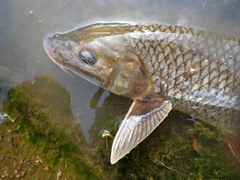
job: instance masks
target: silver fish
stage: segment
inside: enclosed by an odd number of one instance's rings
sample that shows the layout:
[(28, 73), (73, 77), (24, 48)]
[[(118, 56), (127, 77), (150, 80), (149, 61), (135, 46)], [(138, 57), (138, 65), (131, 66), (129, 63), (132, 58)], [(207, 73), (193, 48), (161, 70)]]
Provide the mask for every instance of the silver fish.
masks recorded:
[(114, 139), (111, 154), (111, 164), (115, 163), (129, 152), (142, 141), (165, 119), (172, 108), (183, 112), (189, 114), (194, 118), (202, 119), (215, 126), (219, 126), (228, 134), (229, 146), (236, 157), (240, 162), (240, 39), (202, 30), (172, 25), (117, 23), (99, 23), (91, 25), (65, 33), (58, 33), (52, 36), (49, 36), (44, 39), (44, 47), (50, 58), (64, 70), (73, 72), (94, 84), (112, 92), (118, 95), (128, 97), (134, 100), (127, 114)]

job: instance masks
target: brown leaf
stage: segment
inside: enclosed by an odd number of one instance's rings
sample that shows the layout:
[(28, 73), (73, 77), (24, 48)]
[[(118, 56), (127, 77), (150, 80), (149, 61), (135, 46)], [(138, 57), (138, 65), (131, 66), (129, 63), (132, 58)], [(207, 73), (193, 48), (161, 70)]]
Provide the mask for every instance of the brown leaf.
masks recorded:
[(49, 172), (50, 170), (51, 169), (47, 166), (46, 166), (42, 168), (44, 171)]
[(26, 172), (27, 171), (23, 171), (21, 174), (21, 177), (24, 177)]
[(196, 137), (193, 142), (193, 149), (197, 152), (199, 152), (199, 148)]

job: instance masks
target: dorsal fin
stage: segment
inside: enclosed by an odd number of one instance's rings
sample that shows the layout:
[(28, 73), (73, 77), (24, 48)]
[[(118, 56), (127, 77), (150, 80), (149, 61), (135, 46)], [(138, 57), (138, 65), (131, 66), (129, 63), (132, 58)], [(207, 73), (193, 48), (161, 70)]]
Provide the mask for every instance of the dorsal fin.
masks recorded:
[(111, 154), (111, 163), (113, 164), (123, 157), (127, 154), (142, 141), (165, 119), (172, 108), (172, 105), (170, 101), (162, 101), (164, 102), (156, 101), (148, 101), (134, 100), (134, 101), (129, 110), (115, 137), (113, 142)]

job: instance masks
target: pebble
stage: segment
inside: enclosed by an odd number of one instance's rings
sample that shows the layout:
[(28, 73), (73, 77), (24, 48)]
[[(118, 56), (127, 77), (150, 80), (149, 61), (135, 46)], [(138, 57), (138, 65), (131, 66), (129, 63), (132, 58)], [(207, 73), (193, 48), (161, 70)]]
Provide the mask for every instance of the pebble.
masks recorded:
[(24, 160), (25, 159), (21, 159), (20, 162), (20, 164), (23, 164)]
[(7, 170), (4, 170), (4, 176), (7, 177), (9, 176), (7, 175), (9, 175)]
[(57, 174), (57, 180), (59, 180), (59, 176), (60, 177), (62, 173), (60, 169), (59, 168), (59, 172)]
[(46, 166), (41, 169), (45, 170), (43, 171), (50, 172), (50, 168), (47, 166)]
[(26, 164), (28, 165), (32, 164), (30, 160), (26, 161)]
[(18, 125), (16, 128), (17, 132), (21, 127), (21, 125)]
[(1, 113), (0, 114), (0, 120), (6, 120), (8, 116), (7, 115), (7, 114), (3, 112)]

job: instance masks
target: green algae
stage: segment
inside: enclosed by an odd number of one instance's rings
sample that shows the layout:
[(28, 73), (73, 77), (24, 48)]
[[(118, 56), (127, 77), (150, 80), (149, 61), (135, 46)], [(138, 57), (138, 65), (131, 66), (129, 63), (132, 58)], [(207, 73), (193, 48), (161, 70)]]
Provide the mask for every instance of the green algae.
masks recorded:
[[(4, 140), (0, 142), (4, 149), (0, 147), (0, 154), (5, 158), (0, 162), (0, 166), (9, 172), (10, 176), (14, 176), (13, 170), (17, 171), (12, 162), (8, 162), (13, 160), (15, 165), (21, 163), (21, 173), (20, 177), (30, 177), (38, 179), (48, 178), (47, 179), (55, 178), (58, 171), (62, 172), (61, 178), (80, 179), (102, 179), (95, 168), (89, 164), (87, 160), (83, 158), (83, 152), (80, 144), (76, 138), (76, 134), (81, 134), (81, 130), (74, 126), (75, 121), (71, 113), (69, 98), (65, 97), (70, 97), (65, 90), (58, 85), (55, 81), (50, 78), (42, 77), (35, 77), (35, 81), (34, 84), (29, 81), (25, 81), (20, 85), (11, 89), (3, 106), (3, 111), (7, 113), (11, 118), (15, 119), (14, 123), (6, 119), (0, 126), (1, 138)], [(6, 152), (12, 150), (14, 143), (16, 147), (13, 150), (12, 154)], [(12, 144), (7, 142), (12, 138)], [(48, 104), (51, 100), (52, 104)], [(4, 170), (0, 168), (1, 172)], [(17, 151), (17, 156), (15, 155)]]

